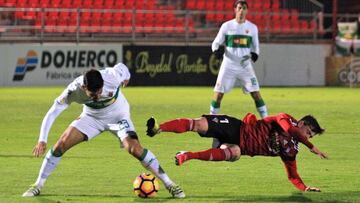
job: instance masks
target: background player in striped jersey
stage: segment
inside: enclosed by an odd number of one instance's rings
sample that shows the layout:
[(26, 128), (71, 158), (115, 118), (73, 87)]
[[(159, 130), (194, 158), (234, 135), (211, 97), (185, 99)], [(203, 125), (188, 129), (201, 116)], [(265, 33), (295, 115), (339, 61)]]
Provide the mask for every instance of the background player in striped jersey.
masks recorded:
[[(266, 117), (268, 115), (267, 108), (264, 101), (261, 96), (259, 84), (251, 61), (256, 62), (259, 54), (259, 48), (258, 29), (256, 25), (245, 19), (248, 12), (248, 3), (244, 0), (236, 0), (234, 6), (235, 18), (224, 23), (222, 25), (217, 35), (212, 44), (212, 50), (218, 58), (221, 53), (222, 45), (225, 45), (225, 51), (215, 86), (214, 91), (213, 99), (210, 106), (210, 114), (219, 114), (221, 102), (225, 93), (229, 92), (236, 86), (241, 86), (244, 93), (250, 93), (255, 103), (257, 110), (262, 118)], [(214, 148), (219, 146), (218, 140), (214, 139), (212, 145)]]
[(128, 84), (130, 78), (130, 74), (128, 68), (124, 64), (120, 63), (111, 68), (106, 68), (100, 71), (92, 69), (86, 72), (84, 76), (80, 76), (73, 81), (54, 102), (44, 118), (42, 123), (38, 142), (33, 151), (34, 156), (39, 156), (45, 153), (48, 134), (53, 123), (58, 116), (73, 102), (83, 104), (83, 111), (78, 119), (74, 120), (51, 149), (47, 153), (41, 166), (37, 180), (23, 195), (25, 197), (31, 197), (39, 195), (42, 188), (49, 175), (53, 172), (59, 163), (63, 154), (68, 150), (77, 144), (91, 139), (105, 131), (109, 131), (114, 134), (129, 153), (139, 160), (144, 167), (149, 170), (162, 181), (173, 197), (184, 199), (185, 195), (181, 188), (170, 179), (161, 167), (154, 154), (149, 150), (142, 147), (139, 142), (134, 126), (130, 117), (130, 107), (125, 97), (121, 92), (120, 87)]
[(217, 138), (221, 144), (220, 148), (212, 148), (204, 151), (192, 152), (181, 152), (176, 155), (176, 164), (181, 165), (186, 161), (193, 159), (208, 161), (235, 161), (239, 159), (241, 155), (245, 155), (254, 156), (258, 155), (267, 156), (280, 156), (285, 165), (288, 174), (288, 178), (300, 191), (312, 191), (321, 192), (318, 188), (306, 186), (298, 174), (296, 164), (296, 156), (299, 150), (298, 146), (299, 142), (304, 144), (314, 153), (323, 158), (327, 158), (327, 155), (323, 153), (312, 144), (309, 139), (316, 135), (324, 132), (314, 117), (309, 114), (298, 121), (288, 114), (282, 113), (273, 116), (269, 116), (261, 120), (257, 120), (255, 115), (249, 113), (241, 120), (225, 115), (204, 115), (197, 119), (192, 119), (182, 118), (165, 122), (157, 126), (155, 118), (150, 118), (147, 123), (148, 128), (147, 133), (150, 137), (162, 132), (170, 132), (181, 133), (189, 131), (198, 132), (201, 137), (208, 137)]

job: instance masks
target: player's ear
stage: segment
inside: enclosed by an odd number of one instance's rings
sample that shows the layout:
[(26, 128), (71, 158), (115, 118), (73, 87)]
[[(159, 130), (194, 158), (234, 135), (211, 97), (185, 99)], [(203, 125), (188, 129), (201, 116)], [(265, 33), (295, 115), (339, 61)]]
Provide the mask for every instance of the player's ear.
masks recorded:
[(302, 120), (298, 122), (297, 125), (299, 127), (305, 126), (304, 125), (304, 120), (303, 122)]

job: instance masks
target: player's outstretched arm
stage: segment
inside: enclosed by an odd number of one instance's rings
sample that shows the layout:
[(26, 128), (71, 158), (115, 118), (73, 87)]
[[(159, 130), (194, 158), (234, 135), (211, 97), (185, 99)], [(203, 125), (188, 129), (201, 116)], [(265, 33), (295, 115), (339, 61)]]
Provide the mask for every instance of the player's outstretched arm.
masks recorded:
[(32, 154), (37, 157), (38, 157), (44, 154), (46, 150), (46, 145), (49, 132), (51, 127), (55, 120), (68, 106), (68, 104), (59, 104), (56, 100), (45, 116), (43, 120), (41, 125), (39, 138), (38, 142), (33, 149)]
[(325, 159), (323, 158), (327, 159), (329, 157), (324, 153), (319, 150), (319, 149), (314, 146), (313, 147), (310, 151), (314, 153), (315, 154), (317, 154), (320, 158)]
[(44, 154), (46, 151), (47, 145), (46, 147), (47, 143), (43, 141), (39, 141), (35, 146), (32, 152), (32, 153), (34, 156), (38, 157)]

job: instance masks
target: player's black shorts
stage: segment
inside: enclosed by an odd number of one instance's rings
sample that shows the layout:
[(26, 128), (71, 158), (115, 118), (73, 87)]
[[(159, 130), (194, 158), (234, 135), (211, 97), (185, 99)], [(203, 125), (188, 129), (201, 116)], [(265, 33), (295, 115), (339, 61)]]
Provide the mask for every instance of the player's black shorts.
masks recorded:
[(198, 134), (202, 137), (211, 137), (216, 138), (222, 143), (234, 144), (239, 145), (240, 143), (240, 128), (243, 122), (240, 120), (236, 118), (225, 115), (203, 115), (201, 116), (206, 118), (208, 122), (208, 130), (206, 134)]

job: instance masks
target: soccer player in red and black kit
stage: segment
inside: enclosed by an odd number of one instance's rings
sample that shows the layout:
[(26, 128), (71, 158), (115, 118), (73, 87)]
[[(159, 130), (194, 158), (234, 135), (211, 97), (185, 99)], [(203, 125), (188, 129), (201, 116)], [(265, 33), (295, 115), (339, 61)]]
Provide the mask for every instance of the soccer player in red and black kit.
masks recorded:
[(254, 114), (249, 113), (241, 120), (225, 115), (205, 115), (196, 119), (181, 118), (165, 122), (157, 125), (155, 118), (150, 118), (147, 122), (147, 135), (153, 136), (161, 132), (168, 132), (181, 133), (189, 131), (198, 132), (201, 137), (208, 137), (217, 138), (220, 142), (219, 148), (212, 148), (204, 151), (192, 152), (180, 152), (176, 154), (176, 164), (181, 165), (186, 161), (193, 159), (197, 159), (207, 161), (235, 161), (239, 159), (241, 155), (245, 155), (254, 156), (258, 155), (267, 156), (280, 156), (285, 165), (289, 179), (299, 190), (304, 191), (320, 192), (320, 188), (306, 186), (298, 174), (296, 164), (296, 156), (298, 152), (298, 144), (300, 142), (307, 146), (313, 153), (323, 158), (327, 158), (327, 155), (323, 153), (312, 144), (309, 139), (316, 135), (324, 132), (315, 118), (309, 114), (298, 121), (288, 114), (282, 113), (267, 117), (259, 121)]

